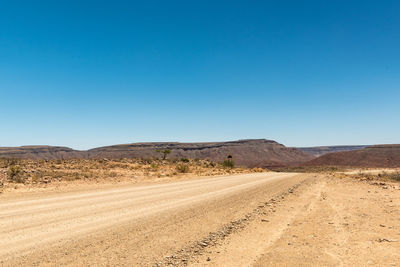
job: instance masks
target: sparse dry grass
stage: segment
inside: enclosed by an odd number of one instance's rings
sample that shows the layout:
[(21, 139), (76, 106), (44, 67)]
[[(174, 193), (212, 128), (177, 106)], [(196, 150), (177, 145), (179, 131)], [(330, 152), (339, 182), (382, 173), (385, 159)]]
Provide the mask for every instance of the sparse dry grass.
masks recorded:
[(355, 167), (333, 166), (294, 166), (292, 167), (287, 167), (275, 168), (272, 170), (279, 172), (287, 172), (310, 173), (319, 173), (328, 174), (340, 178), (353, 178), (361, 180), (366, 180), (370, 181), (374, 180), (385, 181), (389, 182), (392, 181), (396, 181), (400, 182), (400, 169), (388, 169), (366, 168)]
[(273, 168), (272, 170), (279, 172), (288, 172), (307, 173), (326, 173), (339, 172), (343, 172), (347, 171), (352, 168), (349, 167), (337, 166), (292, 166), (288, 167), (283, 167)]
[(129, 180), (146, 177), (152, 178), (171, 177), (189, 174), (197, 176), (218, 175), (252, 172), (258, 172), (263, 170), (257, 169), (234, 168), (228, 170), (220, 164), (206, 160), (188, 159), (170, 159), (166, 160), (154, 159), (92, 159), (88, 160), (84, 159), (58, 160), (32, 160), (0, 159), (0, 191), (2, 185), (22, 183), (26, 185), (41, 185), (51, 183), (57, 181), (96, 180), (113, 180), (117, 181), (122, 180)]
[(380, 172), (376, 173), (372, 173), (364, 172), (361, 171), (357, 173), (347, 174), (343, 174), (346, 175), (348, 177), (356, 178), (362, 180), (366, 180), (370, 181), (374, 180), (385, 181), (395, 181), (400, 182), (400, 171), (389, 172), (385, 171)]

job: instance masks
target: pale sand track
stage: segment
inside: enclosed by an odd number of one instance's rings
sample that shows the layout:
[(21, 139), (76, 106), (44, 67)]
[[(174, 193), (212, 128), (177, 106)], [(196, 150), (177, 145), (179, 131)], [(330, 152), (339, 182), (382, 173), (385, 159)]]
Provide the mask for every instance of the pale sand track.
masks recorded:
[[(6, 197), (0, 198), (0, 257), (6, 265), (8, 260), (11, 262), (21, 256), (37, 253), (41, 254), (40, 250), (55, 244), (65, 244), (76, 238), (101, 233), (106, 229), (120, 227), (150, 216), (172, 213), (183, 211), (188, 207), (210, 201), (217, 201), (229, 196), (238, 196), (246, 191), (291, 179), (295, 174), (263, 173), (193, 180), (148, 186), (135, 186), (119, 188), (115, 188), (85, 192), (73, 192), (47, 196), (42, 194), (34, 197), (6, 199)], [(222, 222), (225, 218), (219, 218)], [(44, 261), (38, 261), (42, 265)]]

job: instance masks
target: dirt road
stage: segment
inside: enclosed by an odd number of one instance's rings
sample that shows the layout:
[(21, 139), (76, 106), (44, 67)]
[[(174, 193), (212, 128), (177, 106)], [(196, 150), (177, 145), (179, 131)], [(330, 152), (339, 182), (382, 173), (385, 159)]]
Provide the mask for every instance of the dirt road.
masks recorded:
[[(385, 264), (389, 266), (396, 266), (400, 251), (398, 240), (400, 236), (398, 225), (400, 200), (396, 189), (370, 189), (370, 185), (357, 185), (335, 181), (310, 174), (261, 173), (192, 180), (142, 186), (128, 186), (52, 194), (43, 193), (27, 196), (0, 196), (0, 265), (5, 266), (91, 266), (123, 265), (132, 266), (197, 265), (232, 266), (267, 265), (283, 265), (319, 263), (323, 265), (358, 264), (361, 249), (367, 260), (363, 263)], [(371, 200), (360, 204), (360, 198)], [(364, 232), (367, 227), (369, 235), (359, 234)], [(370, 257), (378, 251), (381, 256)], [(383, 199), (380, 193), (388, 195)], [(378, 192), (370, 195), (371, 190)]]
[[(113, 234), (109, 236), (102, 235), (111, 229), (125, 228), (122, 232), (132, 229), (139, 232), (143, 227), (142, 222), (150, 218), (147, 225), (153, 224), (155, 228), (151, 230), (157, 232), (159, 227), (166, 227), (152, 222), (154, 216), (159, 221), (194, 207), (198, 204), (205, 204), (218, 205), (219, 201), (231, 196), (236, 197), (248, 191), (262, 187), (266, 187), (270, 184), (287, 187), (297, 180), (290, 181), (294, 174), (254, 174), (194, 180), (147, 186), (135, 186), (83, 192), (76, 192), (53, 195), (41, 195), (25, 198), (8, 199), (3, 197), (0, 203), (0, 256), (2, 263), (7, 265), (15, 260), (20, 263), (32, 264), (32, 259), (37, 259), (36, 263), (44, 264), (45, 259), (49, 263), (62, 262), (66, 261), (71, 264), (78, 264), (78, 262), (70, 261), (71, 255), (69, 255), (72, 246), (76, 245), (76, 240), (88, 237), (100, 238), (104, 242), (114, 238)], [(58, 246), (66, 254), (60, 258), (48, 254), (49, 250), (53, 249)], [(83, 257), (89, 259), (89, 263), (97, 262), (97, 257), (92, 257), (91, 251)], [(97, 246), (94, 252), (98, 255), (106, 246)], [(141, 259), (130, 259), (134, 262), (140, 263)], [(216, 209), (220, 208), (211, 206), (206, 209)], [(138, 232), (137, 240), (141, 238)], [(214, 218), (220, 220), (225, 218)]]

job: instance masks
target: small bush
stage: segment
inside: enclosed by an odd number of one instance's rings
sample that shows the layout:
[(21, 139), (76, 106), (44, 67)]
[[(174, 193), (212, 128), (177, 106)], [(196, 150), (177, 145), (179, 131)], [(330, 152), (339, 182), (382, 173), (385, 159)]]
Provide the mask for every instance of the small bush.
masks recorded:
[(233, 160), (231, 159), (227, 159), (222, 162), (222, 166), (228, 168), (234, 168), (235, 166), (235, 164)]
[(142, 164), (151, 164), (153, 161), (153, 159), (149, 158), (144, 158), (142, 159), (141, 160)]
[(4, 159), (0, 159), (0, 168), (8, 168), (13, 165), (19, 165), (20, 161), (19, 159), (10, 158), (6, 158)]
[(393, 176), (391, 177), (393, 180), (400, 181), (400, 172), (396, 172), (398, 173), (393, 174)]
[(180, 160), (185, 163), (189, 163), (190, 160), (187, 158), (181, 158)]
[(14, 182), (21, 183), (23, 183), (25, 179), (24, 180), (22, 173), (23, 175), (22, 168), (18, 165), (11, 165), (9, 168), (9, 173), (8, 171), (9, 177), (9, 179)]
[(151, 168), (155, 170), (157, 170), (159, 168), (158, 164), (154, 163), (151, 163)]
[(178, 164), (176, 167), (177, 172), (182, 173), (188, 173), (190, 168), (189, 167), (188, 165), (184, 164)]
[(32, 183), (40, 183), (43, 179), (43, 172), (39, 171), (35, 171), (37, 172), (34, 172), (31, 179)]
[(114, 171), (110, 171), (109, 173), (108, 171), (108, 176), (112, 178), (114, 178), (118, 176), (118, 173)]

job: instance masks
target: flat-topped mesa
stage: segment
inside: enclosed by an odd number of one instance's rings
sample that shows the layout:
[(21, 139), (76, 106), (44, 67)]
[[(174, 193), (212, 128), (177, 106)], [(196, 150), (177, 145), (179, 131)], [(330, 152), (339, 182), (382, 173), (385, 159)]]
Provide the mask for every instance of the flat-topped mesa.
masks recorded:
[(80, 151), (77, 151), (67, 147), (51, 146), (44, 146), (46, 145), (40, 146), (36, 145), (34, 146), (8, 147), (0, 147), (0, 158), (12, 158), (35, 159), (59, 159), (78, 158), (82, 158), (83, 156)]
[(233, 159), (239, 166), (256, 167), (285, 166), (304, 162), (313, 158), (312, 156), (298, 150), (292, 148), (288, 148), (272, 140), (258, 139), (252, 139), (248, 140), (243, 140), (224, 142), (181, 143), (164, 142), (150, 143), (139, 143), (96, 148), (88, 151), (89, 157), (100, 158), (136, 158), (140, 157), (145, 158), (160, 157), (160, 153), (156, 150), (170, 149), (171, 151), (169, 158), (190, 158), (207, 159), (218, 162), (223, 161), (228, 155), (232, 155)]
[(252, 144), (256, 145), (264, 143), (273, 144), (278, 144), (276, 141), (263, 139), (245, 139), (241, 140), (234, 141), (218, 142), (198, 142), (194, 143), (190, 142), (186, 143), (180, 142), (143, 142), (127, 144), (122, 144), (95, 148), (88, 151), (106, 149), (110, 148), (133, 147), (169, 147), (173, 148), (182, 147), (216, 147), (224, 145), (224, 146), (235, 145)]
[(59, 159), (82, 158), (112, 158), (116, 159), (121, 158), (161, 158), (160, 150), (170, 149), (171, 151), (167, 158), (189, 158), (206, 159), (217, 162), (221, 162), (231, 155), (238, 166), (258, 167), (284, 166), (302, 163), (311, 160), (313, 156), (293, 148), (288, 148), (283, 145), (271, 140), (261, 139), (247, 139), (238, 141), (220, 142), (184, 143), (174, 142), (156, 142), (124, 144), (96, 148), (85, 151), (77, 151), (69, 148), (61, 147), (39, 146), (32, 146), (13, 148), (0, 148), (0, 157), (36, 159)]

